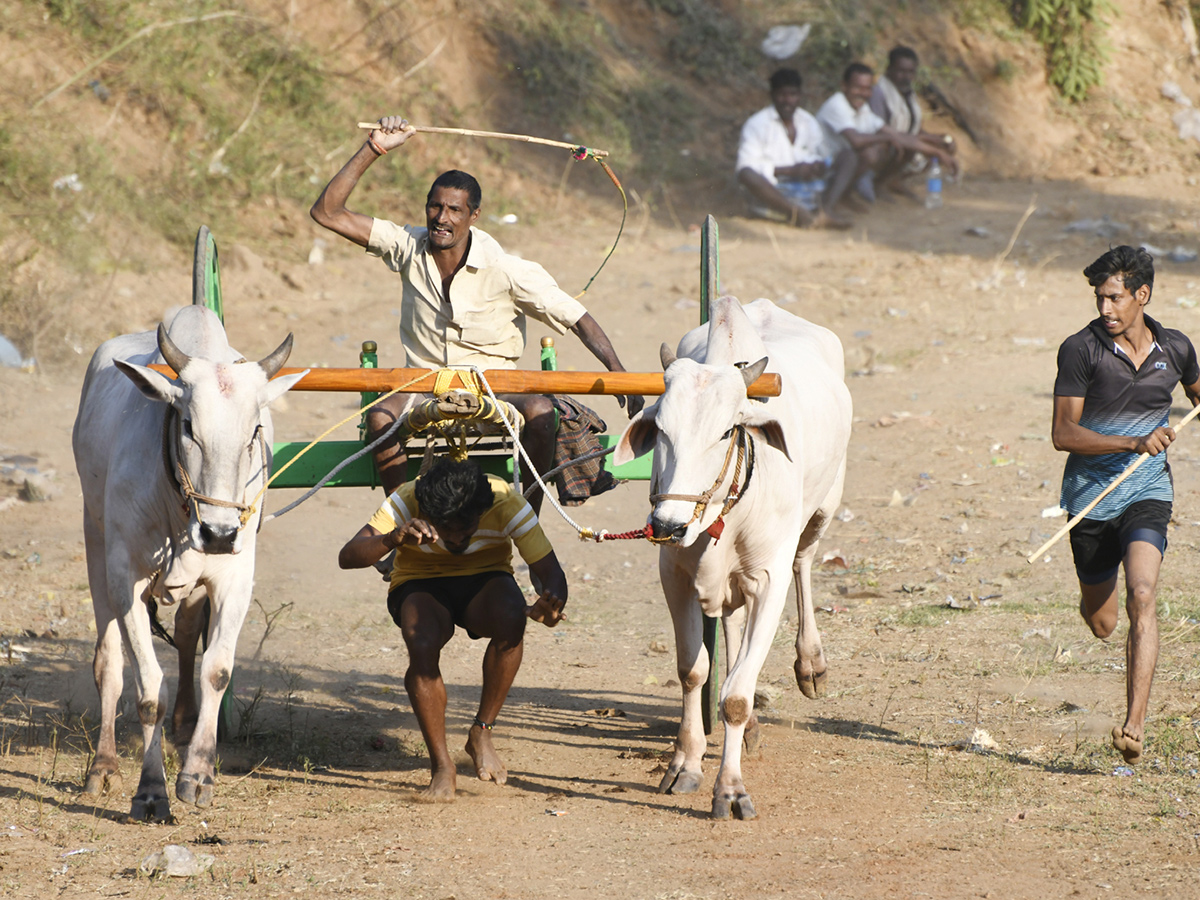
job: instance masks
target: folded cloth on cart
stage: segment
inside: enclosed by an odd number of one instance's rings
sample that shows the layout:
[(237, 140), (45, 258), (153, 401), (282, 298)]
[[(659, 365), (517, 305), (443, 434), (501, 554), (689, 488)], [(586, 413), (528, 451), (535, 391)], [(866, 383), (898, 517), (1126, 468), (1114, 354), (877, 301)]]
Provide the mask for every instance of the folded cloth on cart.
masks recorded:
[[(551, 398), (557, 411), (559, 420), (553, 463), (553, 468), (601, 449), (598, 435), (608, 430), (606, 424), (594, 411), (568, 396), (555, 395)], [(619, 483), (603, 465), (603, 457), (598, 456), (563, 470), (555, 478), (560, 503), (567, 506), (582, 505), (587, 499), (612, 489)]]

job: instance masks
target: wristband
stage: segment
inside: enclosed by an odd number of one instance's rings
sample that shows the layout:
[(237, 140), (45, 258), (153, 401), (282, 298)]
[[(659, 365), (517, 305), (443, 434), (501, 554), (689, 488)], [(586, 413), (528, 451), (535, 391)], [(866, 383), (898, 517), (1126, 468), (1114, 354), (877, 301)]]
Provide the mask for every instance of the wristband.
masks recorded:
[(379, 156), (385, 155), (388, 151), (379, 146), (373, 139), (372, 137), (368, 137), (367, 143), (374, 152)]

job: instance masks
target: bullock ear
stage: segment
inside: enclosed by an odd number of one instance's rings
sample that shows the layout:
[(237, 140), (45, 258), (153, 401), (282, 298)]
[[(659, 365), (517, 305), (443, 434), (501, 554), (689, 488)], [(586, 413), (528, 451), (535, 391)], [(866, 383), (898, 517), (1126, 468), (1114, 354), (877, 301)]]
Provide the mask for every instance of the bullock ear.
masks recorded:
[(782, 426), (777, 419), (769, 419), (756, 423), (747, 422), (745, 427), (758, 438), (766, 441), (768, 445), (782, 452), (791, 461), (791, 457), (787, 445)]
[(259, 404), (260, 408), (268, 406), (289, 390), (300, 380), (312, 370), (306, 369), (301, 372), (278, 377), (269, 381), (259, 392)]
[(134, 383), (144, 396), (152, 400), (172, 404), (183, 395), (183, 390), (167, 377), (152, 369), (122, 360), (114, 360), (115, 365)]
[(654, 417), (657, 410), (657, 404), (644, 409), (631, 419), (620, 439), (613, 455), (613, 465), (621, 465), (630, 461), (651, 451), (657, 439), (658, 430)]

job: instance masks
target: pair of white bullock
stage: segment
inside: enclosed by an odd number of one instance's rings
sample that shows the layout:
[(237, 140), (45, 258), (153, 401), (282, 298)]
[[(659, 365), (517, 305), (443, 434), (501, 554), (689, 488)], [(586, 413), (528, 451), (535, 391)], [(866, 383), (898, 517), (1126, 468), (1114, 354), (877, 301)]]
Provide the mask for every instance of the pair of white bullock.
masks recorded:
[[(114, 338), (96, 352), (86, 376), (73, 440), (85, 501), (85, 544), (98, 633), (94, 672), (101, 699), (101, 734), (85, 790), (97, 793), (119, 777), (114, 740), (115, 709), (122, 689), (122, 637), (133, 663), (145, 750), (140, 782), (130, 812), (135, 819), (166, 819), (170, 815), (161, 755), (167, 690), (151, 644), (150, 604), (180, 602), (174, 633), (180, 652), (180, 689), (173, 718), (177, 742), (189, 747), (175, 785), (178, 799), (201, 806), (211, 804), (218, 704), (232, 671), (235, 643), (251, 598), (257, 510), (248, 507), (269, 471), (271, 438), (268, 404), (292, 386), (300, 374), (271, 380), (290, 352), (291, 336), (260, 364), (242, 364), (215, 316), (198, 306), (179, 312), (169, 330)], [(732, 661), (720, 697), (726, 737), (711, 808), (715, 818), (756, 816), (741, 774), (741, 745), (757, 746), (758, 726), (753, 704), (756, 681), (773, 640), (792, 577), (796, 580), (800, 622), (795, 670), (800, 689), (811, 698), (823, 693), (826, 666), (812, 608), (811, 571), (817, 543), (841, 500), (852, 405), (844, 380), (841, 344), (832, 333), (759, 300), (744, 307), (728, 296), (714, 303), (710, 323), (686, 334), (675, 354), (663, 345), (666, 393), (629, 423), (615, 457), (620, 462), (654, 450), (651, 527), (661, 547), (659, 573), (674, 624), (684, 704), (676, 751), (659, 791), (681, 793), (699, 790), (704, 742), (699, 695), (710, 665), (702, 642), (702, 614), (721, 616)], [(213, 610), (201, 666), (199, 710), (193, 696), (194, 657), (206, 595)], [(769, 365), (784, 378), (779, 398), (747, 399), (746, 389)], [(160, 355), (179, 375), (173, 381), (146, 367)]]

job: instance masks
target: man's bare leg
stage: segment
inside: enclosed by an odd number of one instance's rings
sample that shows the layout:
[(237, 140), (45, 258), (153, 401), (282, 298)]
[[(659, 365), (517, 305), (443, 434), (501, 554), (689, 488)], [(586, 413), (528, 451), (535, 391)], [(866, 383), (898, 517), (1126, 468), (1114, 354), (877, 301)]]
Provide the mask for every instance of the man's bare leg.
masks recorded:
[[(385, 494), (389, 495), (407, 481), (407, 456), (399, 439), (394, 436), (373, 452), (373, 457)], [(367, 443), (373, 442), (389, 429), (397, 419), (413, 402), (413, 395), (396, 394), (373, 407), (367, 412)]]
[(437, 802), (448, 802), (454, 799), (456, 784), (456, 770), (448, 751), (445, 733), (446, 688), (440, 672), (440, 651), (453, 634), (454, 626), (450, 613), (431, 594), (414, 592), (405, 599), (401, 612), (402, 630), (410, 661), (405, 677), (405, 687), (430, 755), (431, 769), (431, 785), (421, 794), (422, 799)]
[(1126, 646), (1127, 680), (1127, 715), (1123, 727), (1113, 730), (1113, 743), (1129, 764), (1140, 762), (1144, 741), (1144, 727), (1150, 693), (1158, 656), (1159, 642), (1156, 603), (1156, 588), (1163, 555), (1155, 545), (1144, 541), (1133, 541), (1128, 545), (1124, 561), (1126, 580), (1126, 607), (1129, 618), (1129, 630)]
[(503, 785), (507, 779), (507, 770), (493, 747), (490, 725), (495, 723), (520, 666), (523, 656), (523, 638), (526, 619), (526, 609), (524, 599), (514, 579), (506, 574), (489, 580), (465, 611), (466, 626), (476, 634), (490, 638), (483, 660), (483, 685), (476, 720), (469, 732), (465, 749), (472, 759), (479, 779)]

